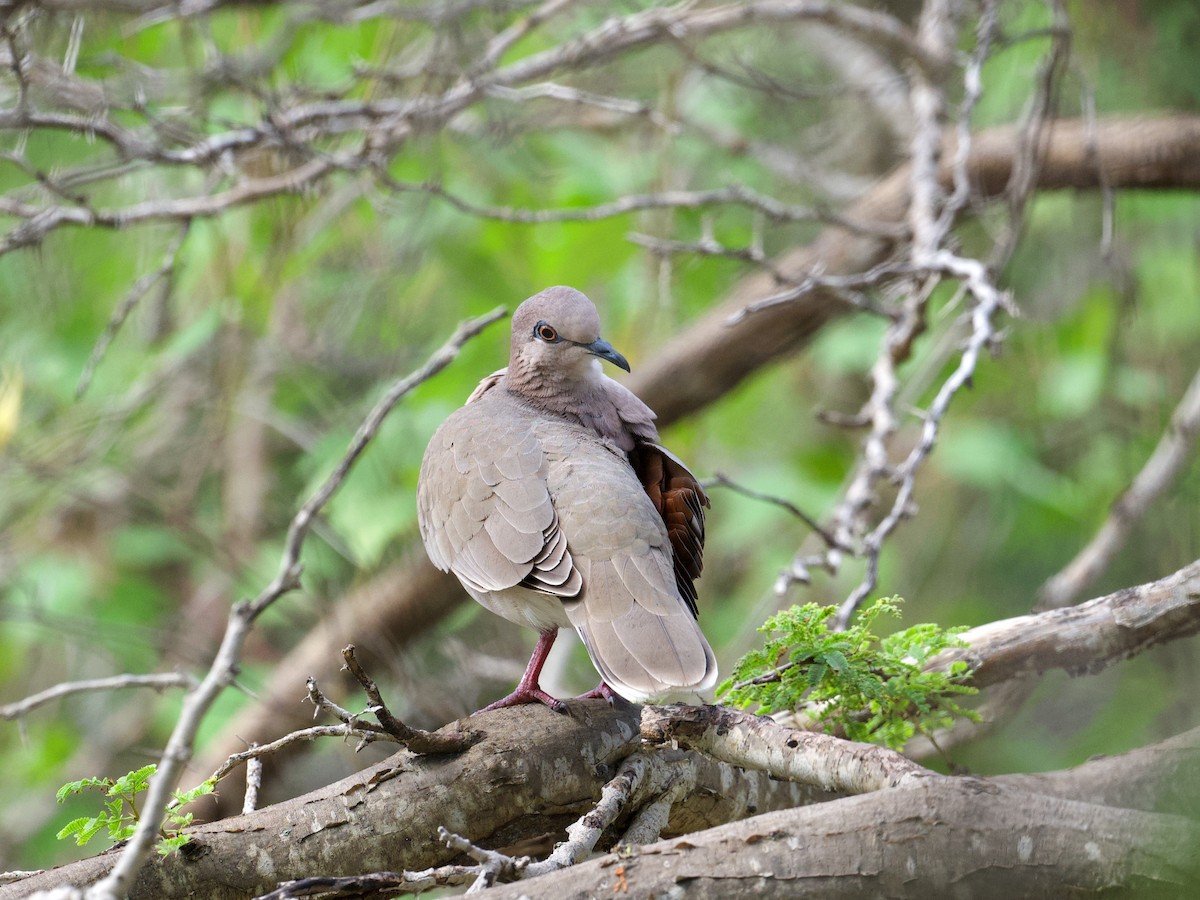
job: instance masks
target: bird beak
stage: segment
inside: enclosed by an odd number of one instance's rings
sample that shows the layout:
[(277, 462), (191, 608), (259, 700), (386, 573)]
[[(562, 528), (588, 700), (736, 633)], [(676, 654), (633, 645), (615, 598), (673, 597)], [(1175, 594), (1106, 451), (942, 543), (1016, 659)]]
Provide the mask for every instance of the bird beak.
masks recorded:
[(593, 355), (611, 362), (627, 372), (632, 372), (626, 359), (607, 342), (602, 339), (598, 339), (588, 344), (580, 345)]

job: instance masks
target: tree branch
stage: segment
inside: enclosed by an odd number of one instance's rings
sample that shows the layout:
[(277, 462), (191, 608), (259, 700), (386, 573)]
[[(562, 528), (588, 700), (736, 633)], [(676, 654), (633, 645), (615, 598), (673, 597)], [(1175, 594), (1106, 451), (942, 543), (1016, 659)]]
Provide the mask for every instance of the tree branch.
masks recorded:
[(971, 684), (983, 687), (1023, 675), (1063, 669), (1072, 674), (1092, 674), (1115, 662), (1128, 658), (1154, 646), (1200, 632), (1200, 559), (1161, 580), (1122, 590), (1069, 608), (1058, 609), (1002, 620), (977, 627), (960, 635), (968, 647), (941, 652), (928, 665), (941, 670), (961, 659), (972, 668)]
[(576, 900), (613, 895), (625, 881), (631, 896), (670, 896), (685, 886), (687, 897), (700, 900), (770, 896), (839, 900), (881, 895), (900, 900), (925, 900), (930, 897), (968, 896), (976, 900), (1006, 900), (1013, 897), (1062, 897), (1076, 894), (1154, 896), (1186, 900), (1200, 887), (1200, 860), (1194, 852), (1200, 837), (1200, 824), (1190, 818), (1107, 807), (1039, 795), (977, 779), (940, 778), (920, 780), (908, 786), (765, 815), (626, 852), (613, 853), (537, 879), (494, 888), (488, 894), (496, 900)]
[[(456, 856), (436, 836), (440, 825), (476, 844), (503, 846), (550, 831), (556, 834), (581, 815), (589, 812), (622, 760), (639, 750), (638, 707), (613, 708), (602, 701), (571, 701), (571, 716), (559, 716), (540, 706), (520, 707), (473, 716), (469, 723), (486, 737), (463, 753), (451, 756), (415, 756), (405, 751), (325, 788), (250, 814), (188, 828), (190, 850), (152, 859), (130, 886), (130, 897), (160, 899), (189, 894), (212, 896), (214, 890), (240, 896), (273, 890), (278, 882), (304, 878), (317, 871), (335, 877), (402, 869), (416, 870), (444, 865)], [(745, 772), (696, 754), (666, 750), (663, 762), (679, 771), (695, 766), (696, 789), (672, 809), (670, 831), (683, 834), (761, 812), (829, 798), (827, 793), (773, 779), (761, 772)], [(66, 885), (86, 885), (109, 872), (117, 856), (107, 852), (0, 888), (0, 900), (27, 897), (31, 891)]]
[[(669, 424), (721, 398), (752, 373), (799, 348), (830, 321), (853, 310), (817, 283), (788, 303), (774, 305), (748, 317), (736, 318), (747, 305), (776, 292), (773, 278), (757, 272), (740, 281), (728, 297), (662, 347), (626, 383), (656, 411), (661, 425)], [(1051, 121), (1041, 142), (1035, 187), (1041, 190), (1098, 188), (1102, 177), (1113, 190), (1156, 189), (1200, 190), (1200, 116), (1166, 116), (1155, 118), (1109, 118), (1090, 124), (1081, 118)], [(895, 252), (895, 241), (879, 236), (856, 235), (832, 226), (810, 244), (785, 253), (774, 264), (789, 277), (857, 275), (885, 262)], [(968, 177), (978, 200), (994, 199), (1003, 195), (1023, 136), (1018, 126), (1001, 126), (974, 134), (967, 166)], [(842, 213), (853, 222), (901, 225), (908, 205), (909, 167), (901, 166)], [(945, 189), (953, 185), (954, 135), (946, 135), (937, 177)]]
[(848, 741), (828, 735), (783, 727), (771, 719), (719, 706), (647, 707), (643, 709), (641, 724), (642, 738), (653, 743), (673, 742), (683, 747), (699, 750), (732, 765), (764, 771), (773, 777), (818, 787), (826, 791), (842, 794), (859, 794), (903, 785), (917, 779), (942, 777), (895, 752), (879, 746)]
[(1197, 435), (1200, 431), (1200, 372), (1196, 373), (1175, 410), (1168, 426), (1150, 457), (1129, 486), (1113, 504), (1109, 516), (1089, 543), (1060, 571), (1041, 588), (1035, 610), (1064, 607), (1074, 601), (1099, 574), (1124, 544), (1129, 532), (1142, 518), (1153, 503), (1179, 477), (1193, 457)]
[(9, 720), (21, 718), (37, 707), (74, 694), (90, 692), (104, 692), (137, 687), (149, 687), (159, 691), (169, 688), (181, 688), (190, 689), (196, 686), (195, 678), (183, 673), (160, 673), (141, 675), (127, 674), (103, 678), (58, 684), (22, 700), (0, 706), (0, 719)]

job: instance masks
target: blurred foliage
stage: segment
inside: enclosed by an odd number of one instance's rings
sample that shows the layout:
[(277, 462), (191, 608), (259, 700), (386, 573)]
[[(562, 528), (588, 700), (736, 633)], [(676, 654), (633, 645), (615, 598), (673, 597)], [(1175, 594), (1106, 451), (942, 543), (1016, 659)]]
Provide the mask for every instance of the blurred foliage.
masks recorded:
[[(694, 241), (709, 229), (729, 245), (747, 245), (762, 224), (747, 212), (648, 211), (592, 222), (525, 225), (474, 216), (424, 192), (387, 193), (351, 178), (191, 224), (173, 277), (148, 292), (121, 327), (82, 396), (75, 396), (90, 354), (122, 299), (179, 236), (176, 226), (57, 230), (40, 246), (0, 258), (0, 703), (63, 681), (118, 673), (207, 668), (233, 600), (254, 593), (274, 575), (288, 518), (340, 456), (362, 416), (391, 379), (414, 368), (462, 319), (560, 282), (581, 288), (600, 304), (608, 338), (636, 365), (725, 293), (746, 268), (728, 259), (683, 256), (664, 262), (626, 239), (630, 232)], [(1038, 196), (1004, 278), (1021, 309), (998, 360), (984, 362), (970, 392), (956, 399), (939, 446), (918, 484), (919, 515), (900, 529), (882, 557), (881, 592), (904, 594), (912, 621), (977, 624), (1029, 611), (1039, 585), (1076, 553), (1152, 450), (1200, 360), (1200, 197), (1155, 193), (1116, 195), (1112, 243), (1102, 242), (1103, 198), (1065, 193)], [(860, 94), (842, 87), (812, 41), (784, 27), (704, 43), (702, 62), (660, 47), (601, 70), (609, 90), (769, 144), (831, 176), (811, 183), (691, 129), (669, 137), (650, 127), (559, 128), (537, 105), (491, 100), (470, 129), (417, 136), (388, 166), (392, 178), (434, 182), (477, 205), (540, 208), (588, 206), (631, 192), (742, 183), (793, 203), (830, 202), (867, 183), (902, 155)], [(81, 73), (109, 72), (121, 56), (165, 75), (162, 93), (146, 100), (161, 119), (210, 134), (256, 117), (263, 97), (202, 78), (210, 43), (246, 69), (282, 46), (266, 87), (302, 87), (311, 97), (363, 70), (393, 65), (429, 32), (397, 21), (291, 26), (283, 4), (219, 10), (199, 23), (165, 21), (134, 28), (119, 14), (87, 16), (77, 66)], [(396, 411), (306, 546), (304, 590), (285, 599), (253, 636), (238, 683), (204, 724), (203, 742), (267, 679), (273, 664), (352, 586), (400, 559), (416, 540), (413, 498), (419, 459), (432, 428), (507, 356), (506, 329), (493, 327)], [(882, 330), (877, 318), (851, 317), (826, 328), (804, 354), (757, 376), (664, 437), (701, 474), (720, 470), (744, 485), (787, 498), (819, 519), (838, 496), (859, 436), (820, 422), (813, 411), (858, 409)], [(89, 815), (74, 797), (65, 816), (50, 800), (64, 780), (141, 768), (163, 744), (180, 700), (129, 692), (74, 696), (0, 727), (0, 868), (33, 868), (64, 859), (54, 836), (68, 817)], [(1094, 679), (1050, 678), (1017, 718), (955, 760), (979, 771), (1046, 769), (1129, 748), (1200, 722), (1190, 689), (1200, 676), (1194, 641), (1159, 649)], [(1058, 103), (1061, 114), (1200, 108), (1195, 0), (1146, 0), (1099, 7), (1072, 1), (1074, 61)], [(715, 490), (701, 598), (702, 621), (725, 667), (751, 646), (758, 626), (780, 606), (770, 587), (808, 533), (779, 508)], [(440, 690), (417, 679), (452, 684), (465, 656), (521, 656), (532, 640), (470, 605), (393, 663), (397, 712), (432, 725), (462, 710), (420, 704)], [(1092, 595), (1158, 578), (1193, 560), (1200, 538), (1200, 473), (1195, 465), (1145, 520)], [(1044, 38), (1007, 41), (985, 66), (978, 124), (1012, 121), (1026, 104)], [(953, 298), (943, 297), (930, 312), (933, 328), (904, 369), (912, 403), (926, 402), (946, 372)], [(88, 159), (93, 146), (63, 130), (0, 137), (50, 172)], [(445, 38), (445, 60), (469, 65), (479, 41), (511, 21), (501, 5), (482, 5)], [(116, 186), (124, 199), (157, 197), (197, 173), (157, 170), (128, 173)], [(583, 7), (508, 51), (515, 58), (605, 18), (601, 6)], [(702, 77), (703, 64), (742, 73), (750, 64), (798, 90), (786, 100), (730, 79)], [(851, 564), (841, 576), (792, 593), (785, 602), (838, 603), (860, 574)], [(1005, 33), (1016, 36), (1049, 23), (1041, 2), (1004, 3)], [(73, 17), (47, 14), (36, 25), (40, 52), (62, 59)], [(762, 229), (768, 254), (805, 242), (820, 226), (806, 222)], [(579, 651), (565, 679), (585, 689), (595, 679)], [(987, 216), (961, 230), (967, 247), (987, 240)], [(0, 163), (0, 191), (22, 182), (20, 168)], [(327, 747), (343, 767), (357, 764), (349, 747)]]

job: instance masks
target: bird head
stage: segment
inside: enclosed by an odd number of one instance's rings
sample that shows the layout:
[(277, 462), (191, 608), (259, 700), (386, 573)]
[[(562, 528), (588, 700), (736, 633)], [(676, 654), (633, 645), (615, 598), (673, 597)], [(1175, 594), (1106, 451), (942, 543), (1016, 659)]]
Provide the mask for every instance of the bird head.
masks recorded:
[(601, 337), (599, 315), (592, 301), (582, 293), (570, 287), (556, 286), (544, 290), (523, 302), (513, 314), (509, 371), (569, 379), (584, 378), (598, 374), (598, 359), (606, 360), (629, 372), (630, 368), (626, 359)]

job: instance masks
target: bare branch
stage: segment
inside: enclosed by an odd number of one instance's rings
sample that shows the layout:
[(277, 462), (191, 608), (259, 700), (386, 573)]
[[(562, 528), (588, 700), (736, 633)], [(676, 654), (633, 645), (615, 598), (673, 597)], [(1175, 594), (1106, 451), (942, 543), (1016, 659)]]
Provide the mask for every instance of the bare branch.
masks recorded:
[(493, 69), (510, 48), (550, 18), (572, 5), (576, 0), (546, 0), (536, 10), (511, 25), (492, 39), (473, 68), (474, 75)]
[(847, 794), (860, 794), (911, 783), (915, 780), (942, 777), (895, 752), (878, 746), (847, 741), (828, 735), (783, 727), (771, 719), (722, 707), (708, 706), (685, 706), (667, 707), (645, 706), (642, 713), (642, 738), (653, 743), (675, 742), (682, 746), (701, 751), (730, 764), (765, 771), (773, 777), (819, 787), (824, 790)]
[(1035, 897), (1115, 894), (1191, 898), (1200, 886), (1200, 864), (1193, 849), (1200, 841), (1200, 827), (1192, 817), (1122, 809), (1049, 797), (983, 779), (936, 777), (920, 779), (909, 786), (763, 815), (698, 834), (667, 839), (626, 856), (621, 850), (538, 879), (491, 889), (496, 900), (575, 897), (624, 897), (622, 882), (629, 886), (628, 897), (668, 897), (682, 893), (694, 897), (785, 896), (792, 900), (823, 900), (880, 896), (900, 900), (963, 895), (982, 898)]
[(262, 759), (298, 743), (307, 742), (326, 737), (337, 737), (341, 738), (356, 737), (360, 738), (360, 747), (367, 743), (379, 740), (394, 741), (392, 737), (382, 732), (373, 731), (368, 727), (373, 723), (347, 723), (340, 725), (328, 725), (316, 726), (292, 732), (273, 741), (263, 744), (256, 744), (244, 751), (232, 755), (210, 776), (211, 780), (220, 781), (242, 764)]
[(611, 202), (591, 206), (550, 209), (529, 209), (478, 205), (451, 192), (440, 184), (431, 182), (416, 184), (397, 181), (381, 170), (377, 175), (381, 183), (393, 192), (429, 194), (445, 201), (459, 211), (478, 217), (524, 224), (540, 224), (552, 222), (597, 221), (647, 210), (666, 209), (701, 209), (721, 205), (740, 206), (758, 212), (773, 222), (827, 221), (864, 234), (897, 236), (897, 228), (854, 222), (823, 208), (790, 205), (741, 185), (704, 190), (676, 190), (645, 194), (627, 194)]
[(530, 861), (528, 857), (512, 858), (500, 852), (479, 847), (468, 840), (439, 826), (438, 836), (449, 848), (466, 854), (477, 861), (476, 877), (468, 893), (476, 893), (494, 885), (499, 878), (508, 880), (518, 879)]
[(371, 705), (370, 710), (376, 717), (384, 731), (415, 753), (426, 754), (458, 753), (470, 746), (479, 739), (479, 734), (471, 731), (447, 733), (422, 731), (406, 725), (393, 715), (387, 707), (376, 684), (365, 671), (357, 659), (354, 645), (349, 645), (342, 650), (346, 667), (360, 684), (366, 694)]
[[(910, 514), (917, 472), (934, 448), (942, 422), (955, 395), (970, 382), (982, 351), (993, 347), (999, 339), (993, 319), (1009, 306), (1008, 295), (994, 286), (984, 265), (976, 260), (959, 257), (947, 251), (938, 251), (931, 260), (931, 269), (962, 280), (976, 304), (970, 314), (971, 332), (956, 368), (944, 382), (923, 417), (923, 427), (918, 441), (903, 461), (893, 469), (889, 466), (882, 442), (874, 446), (879, 456), (872, 454), (870, 439), (864, 450), (864, 460), (847, 494), (844, 510), (861, 512), (873, 498), (873, 485), (880, 477), (889, 476), (900, 485), (889, 512), (863, 540), (863, 554), (867, 564), (864, 578), (839, 609), (836, 622), (844, 628), (862, 601), (867, 598), (877, 583), (879, 556), (884, 541), (901, 520)], [(875, 435), (881, 435), (884, 428), (891, 431), (890, 412), (876, 417)], [(836, 533), (842, 541), (849, 540), (848, 513), (843, 515)], [(886, 390), (894, 396), (894, 386)]]
[(1025, 674), (1034, 674), (1061, 668), (1073, 674), (1094, 673), (1119, 660), (1129, 658), (1153, 646), (1186, 637), (1200, 631), (1200, 559), (1162, 579), (1120, 591), (1074, 606), (1003, 620), (974, 628), (960, 635), (967, 648), (945, 651), (930, 661), (929, 667), (946, 668), (956, 660), (965, 660), (972, 670), (971, 684), (982, 687)]
[(281, 883), (276, 890), (258, 896), (254, 900), (285, 900), (313, 896), (356, 896), (378, 893), (417, 894), (438, 887), (462, 886), (477, 879), (477, 866), (447, 865), (414, 872), (378, 872), (360, 875), (336, 877), (330, 876), (302, 878)]
[(615, 777), (606, 784), (602, 791), (600, 800), (590, 812), (567, 828), (568, 841), (558, 845), (547, 859), (527, 867), (523, 877), (533, 877), (573, 865), (590, 854), (603, 833), (629, 805), (641, 786), (649, 779), (660, 780), (670, 771), (655, 754), (638, 752), (631, 755), (623, 761)]
[(157, 674), (135, 675), (131, 674), (59, 684), (19, 701), (0, 706), (0, 719), (9, 720), (21, 718), (36, 708), (64, 697), (80, 693), (113, 691), (137, 687), (149, 687), (159, 691), (169, 688), (179, 688), (190, 689), (196, 687), (196, 680), (186, 673), (161, 673)]
[(801, 521), (822, 538), (829, 547), (846, 550), (847, 548), (839, 544), (836, 538), (814, 519), (790, 501), (783, 498), (753, 490), (734, 481), (721, 472), (715, 472), (713, 478), (703, 483), (704, 488), (723, 487), (743, 496), (768, 503), (782, 508)]
[(383, 734), (388, 734), (382, 725), (361, 720), (361, 715), (350, 712), (327, 698), (319, 688), (315, 679), (310, 676), (306, 681), (309, 701), (314, 705), (314, 719), (320, 711), (325, 711), (346, 724), (365, 731)]
[(667, 787), (650, 803), (639, 809), (618, 843), (624, 846), (633, 846), (651, 843), (657, 840), (666, 827), (673, 807), (696, 788), (696, 774), (694, 766), (688, 766), (679, 771), (673, 771)]
[(1044, 610), (1069, 605), (1094, 581), (1124, 544), (1129, 532), (1143, 517), (1151, 506), (1185, 470), (1194, 455), (1196, 439), (1200, 429), (1200, 372), (1196, 373), (1172, 415), (1170, 422), (1150, 457), (1128, 487), (1114, 503), (1107, 518), (1089, 543), (1059, 572), (1043, 585), (1035, 609)]
[(174, 273), (179, 254), (190, 229), (190, 220), (185, 219), (177, 235), (170, 243), (158, 268), (138, 279), (114, 311), (102, 334), (97, 340), (81, 374), (75, 390), (75, 398), (80, 399), (89, 387), (96, 368), (102, 360), (109, 346), (128, 316), (144, 296), (159, 282), (164, 282), (168, 290)]

